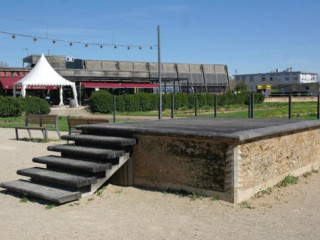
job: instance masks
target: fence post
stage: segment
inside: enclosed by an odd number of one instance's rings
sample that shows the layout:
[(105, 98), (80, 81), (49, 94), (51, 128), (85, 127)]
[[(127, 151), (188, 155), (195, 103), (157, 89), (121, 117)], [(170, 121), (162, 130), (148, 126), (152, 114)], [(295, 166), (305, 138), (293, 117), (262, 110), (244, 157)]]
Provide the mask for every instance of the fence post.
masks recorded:
[(171, 94), (171, 117), (173, 120), (174, 116), (174, 94)]
[(195, 115), (196, 118), (198, 114), (197, 113), (197, 98), (195, 95), (194, 101)]
[(318, 93), (317, 98), (317, 119), (320, 119), (320, 96)]
[(291, 119), (292, 115), (292, 95), (291, 91), (289, 95), (289, 99), (288, 108), (289, 106), (288, 113), (288, 118)]
[(113, 121), (115, 124), (116, 120), (116, 96), (113, 96)]
[(252, 91), (251, 96), (251, 118), (254, 118), (254, 94)]
[(248, 108), (248, 118), (251, 118), (251, 102), (252, 98), (251, 100), (251, 95), (247, 96), (249, 97)]
[(215, 95), (214, 102), (214, 118), (218, 117), (217, 116), (217, 99), (218, 101), (217, 95)]

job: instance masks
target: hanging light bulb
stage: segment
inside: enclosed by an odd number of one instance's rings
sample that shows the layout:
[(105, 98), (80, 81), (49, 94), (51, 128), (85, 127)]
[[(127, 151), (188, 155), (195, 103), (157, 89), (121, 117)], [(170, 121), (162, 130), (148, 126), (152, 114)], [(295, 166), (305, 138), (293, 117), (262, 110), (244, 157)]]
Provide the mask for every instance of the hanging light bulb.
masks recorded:
[(140, 45), (139, 47), (140, 51), (142, 48)]
[(127, 49), (130, 50), (130, 46), (127, 46)]
[(36, 36), (35, 38), (34, 36), (33, 41), (36, 42), (37, 40)]
[(12, 39), (15, 39), (16, 38), (15, 34), (12, 34)]
[(103, 47), (103, 45), (100, 45), (101, 50)]
[(88, 44), (86, 42), (85, 47), (88, 47)]
[(152, 46), (150, 46), (150, 50), (152, 50)]
[(52, 43), (55, 44), (56, 42), (55, 38), (54, 40), (53, 38)]
[(73, 44), (73, 43), (71, 41), (69, 44), (71, 48)]
[(114, 45), (114, 48), (117, 49), (117, 45)]

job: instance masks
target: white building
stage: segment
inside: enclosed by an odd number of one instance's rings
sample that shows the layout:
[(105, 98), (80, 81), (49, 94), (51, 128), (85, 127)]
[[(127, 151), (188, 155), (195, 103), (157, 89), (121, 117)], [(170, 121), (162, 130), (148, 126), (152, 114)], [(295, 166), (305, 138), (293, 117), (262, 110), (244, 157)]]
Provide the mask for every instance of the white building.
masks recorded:
[(319, 94), (319, 81), (317, 73), (304, 72), (298, 71), (292, 71), (292, 68), (288, 68), (284, 71), (279, 71), (277, 68), (276, 71), (266, 73), (246, 74), (240, 74), (234, 75), (236, 83), (245, 82), (249, 89), (254, 90), (261, 89), (261, 87), (269, 85), (273, 90), (277, 89), (281, 92), (293, 92)]

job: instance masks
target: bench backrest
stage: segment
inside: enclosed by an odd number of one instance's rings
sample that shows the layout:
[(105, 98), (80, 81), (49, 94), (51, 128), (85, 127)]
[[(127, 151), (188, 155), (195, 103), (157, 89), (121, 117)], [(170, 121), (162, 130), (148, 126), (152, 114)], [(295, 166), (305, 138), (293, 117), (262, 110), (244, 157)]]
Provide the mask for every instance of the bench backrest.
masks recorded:
[(53, 125), (56, 129), (58, 125), (58, 115), (42, 115), (30, 114), (26, 116), (26, 126), (35, 125), (42, 127), (46, 126), (44, 125), (48, 125), (52, 126)]
[(27, 126), (31, 125), (35, 125), (40, 126), (41, 124), (41, 115), (28, 114), (30, 115), (26, 115), (26, 120), (25, 125)]
[(94, 118), (68, 118), (69, 134), (71, 134), (73, 132), (82, 132), (80, 131), (76, 131), (75, 128), (76, 126), (81, 125), (93, 124), (100, 123), (109, 123), (109, 121), (108, 119)]

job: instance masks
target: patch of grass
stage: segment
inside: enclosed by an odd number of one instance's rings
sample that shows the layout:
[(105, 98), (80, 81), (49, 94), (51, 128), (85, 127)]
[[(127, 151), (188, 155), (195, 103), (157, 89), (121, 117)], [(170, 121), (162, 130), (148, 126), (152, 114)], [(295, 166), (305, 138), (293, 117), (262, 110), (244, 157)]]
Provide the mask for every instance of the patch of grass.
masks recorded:
[(33, 198), (30, 196), (26, 194), (22, 194), (24, 195), (20, 198), (20, 201), (21, 203), (34, 202), (34, 198)]
[(219, 199), (219, 197), (215, 195), (210, 198), (212, 201), (218, 201)]
[(103, 192), (106, 188), (106, 186), (105, 186), (101, 188), (96, 192), (97, 196), (100, 196), (101, 197)]
[(243, 209), (254, 209), (254, 207), (249, 204), (249, 203), (245, 201), (240, 203), (240, 207)]
[(276, 185), (278, 187), (285, 187), (290, 184), (297, 184), (299, 180), (299, 177), (291, 176), (292, 175), (287, 175), (283, 180)]
[(259, 198), (264, 196), (265, 195), (270, 195), (272, 193), (273, 189), (272, 187), (268, 187), (267, 189), (257, 192), (254, 196), (255, 198)]
[(26, 197), (22, 197), (20, 200), (21, 203), (26, 203), (30, 200)]
[(207, 197), (205, 195), (197, 194), (196, 193), (187, 191), (182, 189), (178, 190), (173, 189), (169, 188), (165, 190), (164, 193), (165, 194), (169, 193), (172, 194), (176, 195), (180, 197), (186, 197), (190, 198), (191, 201), (193, 201), (197, 199), (203, 200), (202, 199)]
[(194, 201), (198, 199), (201, 200), (207, 196), (197, 194), (193, 192), (192, 193), (192, 194), (188, 196), (192, 202), (193, 201)]
[(312, 173), (318, 173), (320, 171), (313, 168), (312, 169)]
[(88, 200), (89, 202), (94, 200), (94, 197), (90, 197), (92, 198), (88, 198)]
[(48, 204), (50, 205), (46, 205), (45, 208), (47, 210), (49, 210), (57, 206), (54, 204)]
[(121, 194), (123, 191), (123, 189), (119, 190), (114, 193)]
[(191, 195), (192, 193), (182, 189), (178, 190), (173, 189), (169, 188), (164, 191), (165, 194), (169, 193), (171, 194), (178, 195), (180, 197), (186, 197)]

